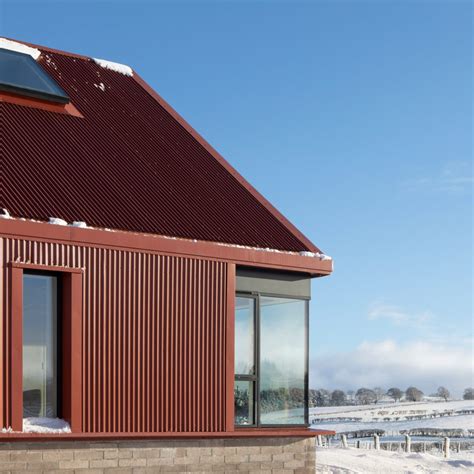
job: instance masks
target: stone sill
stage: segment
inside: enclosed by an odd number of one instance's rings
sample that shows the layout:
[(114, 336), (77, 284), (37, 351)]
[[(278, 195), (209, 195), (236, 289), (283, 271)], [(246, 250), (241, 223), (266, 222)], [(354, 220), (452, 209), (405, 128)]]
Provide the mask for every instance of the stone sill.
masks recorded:
[(260, 428), (252, 429), (240, 428), (230, 432), (191, 432), (185, 433), (181, 432), (169, 433), (32, 433), (6, 432), (0, 433), (0, 443), (34, 441), (96, 441), (135, 440), (162, 440), (185, 439), (207, 439), (240, 438), (256, 438), (285, 437), (306, 438), (315, 437), (319, 435), (334, 435), (335, 431), (321, 430), (315, 430), (307, 428), (290, 429)]

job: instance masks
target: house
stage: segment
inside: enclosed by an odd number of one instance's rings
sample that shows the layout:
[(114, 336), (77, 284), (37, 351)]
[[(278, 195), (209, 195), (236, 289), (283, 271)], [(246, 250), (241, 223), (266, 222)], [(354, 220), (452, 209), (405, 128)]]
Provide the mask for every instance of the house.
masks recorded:
[[(124, 65), (0, 38), (0, 209), (0, 297), (1, 309), (0, 420), (2, 449), (17, 450), (47, 450), (50, 443), (61, 447), (64, 457), (32, 460), (27, 469), (131, 468), (145, 466), (153, 470), (252, 471), (282, 468), (314, 473), (314, 436), (322, 433), (308, 429), (308, 305), (311, 279), (331, 274), (332, 262), (265, 199), (134, 71)], [(99, 458), (87, 456), (92, 448)], [(139, 450), (131, 456), (130, 445)]]

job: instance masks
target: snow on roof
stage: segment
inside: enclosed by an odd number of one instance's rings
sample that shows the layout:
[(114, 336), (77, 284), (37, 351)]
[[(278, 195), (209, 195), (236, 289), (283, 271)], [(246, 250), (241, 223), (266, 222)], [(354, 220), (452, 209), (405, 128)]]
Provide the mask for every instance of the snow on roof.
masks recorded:
[(8, 210), (4, 208), (2, 210), (1, 208), (0, 218), (3, 219), (10, 219), (11, 217)]
[(41, 53), (38, 49), (27, 46), (23, 44), (0, 37), (0, 48), (6, 49), (20, 53), (30, 55), (36, 61), (41, 54)]
[(54, 217), (50, 217), (49, 220), (49, 224), (65, 226), (67, 225), (67, 222), (64, 220), (60, 218)]
[(306, 251), (302, 251), (298, 253), (302, 256), (317, 258), (318, 258), (322, 261), (328, 260), (332, 260), (332, 257), (329, 256), (322, 253), (316, 252), (317, 253)]
[(93, 58), (93, 61), (97, 64), (102, 67), (119, 73), (128, 76), (133, 76), (133, 70), (129, 66), (122, 64), (102, 59)]

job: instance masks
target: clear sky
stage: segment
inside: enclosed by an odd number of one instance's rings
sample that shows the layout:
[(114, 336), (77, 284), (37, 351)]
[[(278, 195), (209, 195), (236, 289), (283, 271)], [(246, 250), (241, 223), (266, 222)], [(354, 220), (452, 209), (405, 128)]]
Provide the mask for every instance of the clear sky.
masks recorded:
[(470, 1), (232, 1), (42, 1), (0, 0), (0, 35), (130, 64), (252, 183), (326, 253), (335, 259), (334, 275), (314, 281), (311, 326), (311, 386), (346, 387), (417, 384), (428, 393), (442, 383), (457, 392), (472, 384), (472, 205), (472, 6)]

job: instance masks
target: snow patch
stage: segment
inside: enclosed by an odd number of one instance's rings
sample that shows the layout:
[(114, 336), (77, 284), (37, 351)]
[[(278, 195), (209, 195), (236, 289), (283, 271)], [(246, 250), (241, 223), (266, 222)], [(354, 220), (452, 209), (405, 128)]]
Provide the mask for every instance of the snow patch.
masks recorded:
[(20, 53), (30, 55), (36, 61), (41, 54), (41, 51), (35, 48), (30, 47), (20, 43), (3, 38), (0, 38), (0, 48), (1, 48)]
[(86, 222), (82, 221), (73, 221), (72, 225), (73, 227), (82, 228), (88, 228)]
[(49, 217), (49, 221), (48, 222), (49, 224), (65, 226), (67, 225), (67, 222), (64, 220), (60, 218), (54, 217)]
[(328, 260), (332, 260), (332, 257), (329, 256), (322, 253), (316, 252), (317, 253), (306, 251), (302, 251), (298, 253), (302, 256), (317, 258), (318, 258), (322, 261)]
[(463, 451), (459, 453), (451, 453), (450, 459), (444, 459), (440, 453), (433, 453), (411, 454), (381, 450), (348, 448), (333, 447), (335, 448), (317, 448), (317, 472), (323, 474), (354, 474), (358, 473), (371, 474), (394, 474), (407, 473), (414, 474), (441, 473), (446, 474), (462, 472), (472, 472), (474, 456), (472, 451)]
[(108, 61), (103, 59), (93, 58), (93, 61), (97, 64), (102, 67), (127, 76), (133, 76), (133, 70), (129, 66), (122, 64), (110, 61)]
[(4, 209), (0, 209), (2, 210), (2, 214), (0, 214), (0, 219), (11, 219), (11, 217), (7, 209), (3, 208)]
[(23, 418), (23, 432), (30, 433), (70, 433), (71, 431), (70, 425), (65, 421), (61, 419), (57, 418), (40, 418), (33, 417), (31, 418)]
[(98, 84), (95, 84), (94, 82), (94, 86), (104, 92), (106, 90), (106, 86), (102, 82)]

